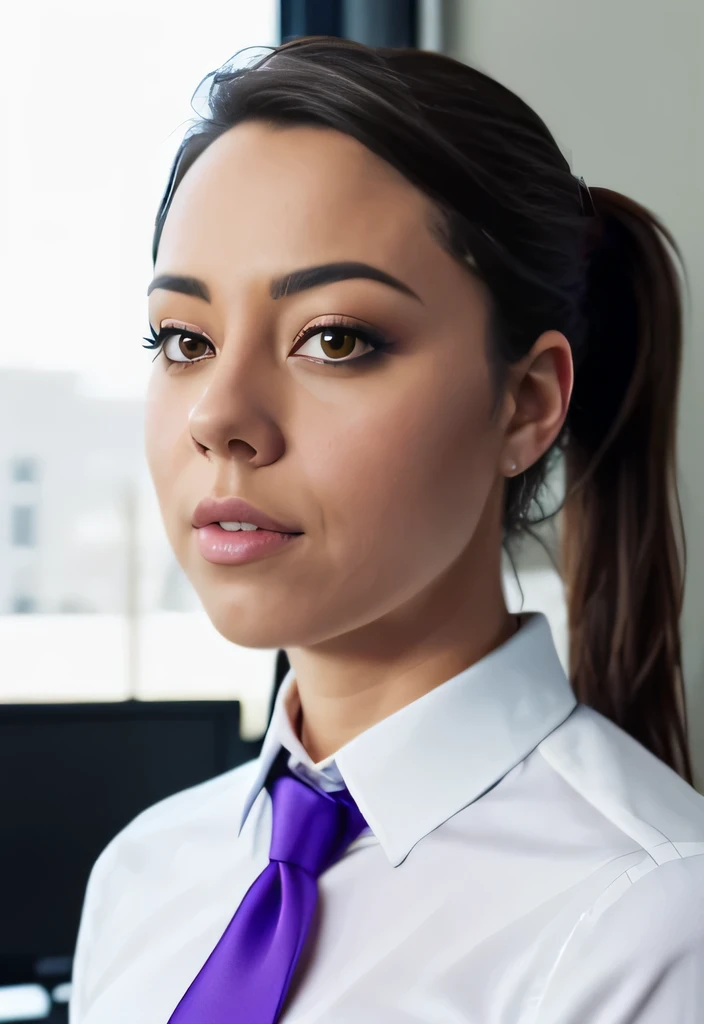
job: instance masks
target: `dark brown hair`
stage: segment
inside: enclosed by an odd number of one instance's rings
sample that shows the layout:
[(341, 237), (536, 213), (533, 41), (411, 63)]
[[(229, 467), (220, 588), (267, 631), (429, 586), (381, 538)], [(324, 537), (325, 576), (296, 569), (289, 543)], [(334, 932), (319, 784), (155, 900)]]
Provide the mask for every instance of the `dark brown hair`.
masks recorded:
[(153, 249), (154, 258), (173, 193), (191, 164), (219, 135), (245, 120), (262, 120), (274, 126), (318, 125), (350, 135), (392, 165), (432, 199), (438, 211), (438, 234), (448, 251), (485, 282), (492, 300), (491, 354), (498, 371), (525, 355), (542, 332), (553, 328), (568, 337), (575, 366), (575, 386), (564, 431), (550, 453), (507, 484), (504, 527), (508, 539), (534, 527), (547, 473), (556, 455), (564, 459), (563, 573), (568, 597), (571, 683), (578, 699), (607, 716), (692, 784), (681, 662), (680, 627), (684, 571), (683, 534), (675, 481), (675, 428), (682, 341), (682, 303), (677, 263), (682, 258), (670, 233), (649, 210), (612, 190), (580, 186), (544, 122), (514, 93), (480, 71), (439, 54), (403, 49), (374, 49), (334, 38), (309, 38), (284, 44), (249, 66), (225, 66), (207, 78), (209, 111), (189, 129), (177, 154), (157, 218)]

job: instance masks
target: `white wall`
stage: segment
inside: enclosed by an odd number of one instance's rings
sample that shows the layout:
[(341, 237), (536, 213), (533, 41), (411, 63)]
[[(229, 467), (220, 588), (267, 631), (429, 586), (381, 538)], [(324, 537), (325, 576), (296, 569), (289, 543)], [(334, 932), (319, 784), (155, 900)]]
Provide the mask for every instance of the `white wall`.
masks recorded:
[(488, 0), (447, 0), (445, 12), (446, 52), (489, 73), (523, 97), (546, 121), (578, 176), (583, 175), (588, 184), (622, 191), (652, 209), (671, 228), (684, 253), (692, 296), (688, 324), (680, 419), (680, 486), (688, 543), (688, 581), (683, 626), (690, 727), (698, 789), (704, 786), (704, 458), (701, 447), (704, 433), (704, 330), (704, 4), (699, 0)]

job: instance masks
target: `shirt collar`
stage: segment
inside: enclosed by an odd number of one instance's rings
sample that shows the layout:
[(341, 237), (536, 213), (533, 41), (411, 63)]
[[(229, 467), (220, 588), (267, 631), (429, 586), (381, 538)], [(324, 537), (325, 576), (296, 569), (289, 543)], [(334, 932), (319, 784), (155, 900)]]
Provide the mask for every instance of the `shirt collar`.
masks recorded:
[(362, 732), (326, 759), (314, 764), (295, 734), (289, 715), (298, 702), (292, 668), (282, 681), (241, 818), (240, 831), (282, 746), (310, 779), (325, 789), (337, 788), (343, 781), (393, 866), (400, 864), (418, 841), (464, 807), (480, 797), (526, 756), (576, 708), (577, 700), (558, 657), (547, 618), (539, 612), (524, 616), (522, 628), (499, 648), (434, 689)]

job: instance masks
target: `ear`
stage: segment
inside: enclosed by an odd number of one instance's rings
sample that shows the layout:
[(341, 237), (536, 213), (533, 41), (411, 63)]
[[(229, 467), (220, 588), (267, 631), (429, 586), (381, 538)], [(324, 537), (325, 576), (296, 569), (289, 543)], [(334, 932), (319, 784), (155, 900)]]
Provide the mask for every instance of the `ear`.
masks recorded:
[(505, 432), (501, 461), (502, 474), (513, 477), (530, 467), (550, 448), (561, 431), (566, 417), (573, 386), (574, 372), (570, 346), (564, 335), (552, 329), (542, 334), (525, 357), (510, 367), (505, 394), (504, 414)]

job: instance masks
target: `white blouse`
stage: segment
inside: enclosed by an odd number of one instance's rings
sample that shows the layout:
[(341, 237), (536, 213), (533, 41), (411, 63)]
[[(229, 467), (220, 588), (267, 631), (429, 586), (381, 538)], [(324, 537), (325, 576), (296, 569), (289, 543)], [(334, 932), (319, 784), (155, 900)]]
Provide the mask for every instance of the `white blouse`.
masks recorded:
[(282, 744), (289, 752), (292, 770), (328, 791), (345, 783), (370, 826), (319, 880), (320, 910), (280, 1019), (284, 1024), (634, 1024), (702, 1024), (704, 1020), (704, 797), (619, 728), (595, 711), (577, 703), (556, 653), (547, 619), (536, 613), (503, 647), (354, 738), (329, 758), (314, 765), (293, 732), (298, 699), (292, 670), (284, 680), (259, 758), (146, 809), (110, 842), (96, 862), (88, 883), (75, 960), (69, 1024), (164, 1024), (212, 950), (251, 883), (266, 866), (271, 832), (271, 800), (262, 783)]

